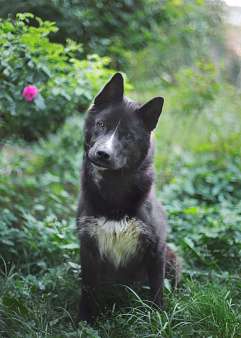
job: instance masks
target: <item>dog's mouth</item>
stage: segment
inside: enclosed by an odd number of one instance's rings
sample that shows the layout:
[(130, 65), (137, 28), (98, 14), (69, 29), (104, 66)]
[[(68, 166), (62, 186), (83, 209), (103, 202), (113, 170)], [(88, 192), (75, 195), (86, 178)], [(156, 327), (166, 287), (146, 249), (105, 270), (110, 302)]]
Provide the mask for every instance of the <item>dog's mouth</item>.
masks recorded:
[(112, 170), (110, 169), (109, 168), (94, 164), (95, 163), (91, 162), (92, 166), (96, 169), (100, 171), (108, 170)]
[(93, 167), (99, 171), (101, 171), (112, 170), (112, 171), (117, 169), (116, 166), (111, 163), (102, 163), (102, 162), (92, 158), (93, 157), (89, 156), (88, 157)]

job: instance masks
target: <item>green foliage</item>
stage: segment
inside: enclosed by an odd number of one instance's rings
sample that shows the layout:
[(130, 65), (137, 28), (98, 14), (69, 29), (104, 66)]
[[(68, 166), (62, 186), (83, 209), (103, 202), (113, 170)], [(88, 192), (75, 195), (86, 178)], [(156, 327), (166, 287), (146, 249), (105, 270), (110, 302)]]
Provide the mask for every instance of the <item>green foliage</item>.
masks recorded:
[(205, 106), (209, 105), (215, 98), (219, 90), (221, 85), (224, 85), (224, 82), (218, 79), (218, 72), (212, 64), (204, 61), (196, 61), (196, 65), (191, 67), (185, 68), (180, 69), (179, 72), (174, 75), (176, 84), (172, 90), (175, 92), (172, 94), (173, 98), (172, 102), (173, 106), (173, 113), (185, 114), (192, 114), (196, 119), (196, 115), (201, 113)]
[[(221, 15), (221, 3), (212, 1), (194, 0), (150, 0), (146, 1), (142, 0), (128, 1), (129, 0), (108, 1), (90, 0), (86, 1), (82, 0), (77, 1), (73, 0), (40, 0), (36, 2), (25, 0), (17, 3), (13, 0), (2, 1), (0, 8), (0, 16), (6, 18), (10, 15), (14, 17), (17, 12), (30, 12), (43, 19), (51, 21), (55, 20), (60, 30), (51, 39), (65, 44), (66, 36), (83, 44), (85, 55), (96, 53), (102, 56), (107, 55), (113, 59), (112, 67), (122, 69), (127, 65), (131, 65), (134, 73), (138, 66), (138, 74), (132, 75), (143, 79), (143, 75), (150, 74), (145, 77), (157, 78), (163, 75), (166, 79), (172, 76), (173, 71), (177, 71), (180, 66), (189, 65), (197, 58), (209, 55), (210, 48), (214, 48), (220, 39)], [(136, 55), (137, 50), (141, 53)]]
[[(28, 215), (32, 215), (37, 219), (42, 219), (43, 215), (48, 214), (50, 218), (74, 215), (78, 189), (79, 173), (82, 157), (82, 147), (83, 135), (82, 131), (83, 123), (83, 116), (75, 116), (67, 119), (66, 123), (58, 134), (52, 136), (49, 141), (41, 141), (39, 145), (29, 146), (23, 142), (22, 147), (15, 155), (14, 146), (9, 144), (4, 151), (0, 154), (1, 164), (0, 195), (1, 206), (3, 211), (0, 216), (1, 224), (9, 227), (6, 233), (13, 225), (19, 229), (27, 219)], [(71, 203), (66, 206), (65, 202), (66, 197)]]
[(100, 337), (97, 330), (95, 330), (91, 327), (88, 326), (86, 322), (81, 322), (80, 324), (79, 322), (79, 327), (77, 331), (78, 336), (82, 338), (100, 338)]
[[(28, 24), (29, 20), (34, 18), (33, 14), (19, 14), (14, 22), (8, 20), (0, 22), (0, 100), (0, 133), (1, 139), (10, 135), (21, 135), (27, 140), (37, 139), (41, 136), (47, 136), (49, 132), (55, 132), (64, 121), (66, 117), (71, 115), (76, 111), (85, 109), (92, 99), (97, 90), (110, 76), (113, 72), (104, 67), (110, 63), (110, 58), (100, 58), (97, 54), (89, 56), (87, 60), (79, 60), (74, 57), (76, 51), (82, 51), (82, 46), (67, 38), (66, 45), (49, 42), (49, 33), (55, 33), (58, 29), (53, 22), (44, 21), (36, 16), (35, 20), (39, 23), (37, 28)], [(40, 91), (32, 102), (26, 101), (22, 95), (24, 88), (29, 84), (35, 84)]]
[[(11, 13), (13, 18), (17, 12), (30, 12), (46, 20), (55, 20), (60, 29), (56, 36), (52, 38), (64, 44), (67, 36), (68, 37), (83, 44), (85, 55), (90, 54), (97, 53), (103, 56), (110, 55), (118, 59), (119, 63), (123, 61), (123, 54), (126, 49), (135, 50), (146, 44), (146, 41), (151, 32), (152, 21), (154, 20), (154, 12), (150, 11), (145, 1), (141, 0), (131, 1), (115, 1), (115, 2), (91, 0), (87, 1), (64, 0), (56, 1), (41, 0), (36, 3), (28, 0), (24, 0), (17, 4), (13, 1), (1, 4), (0, 15), (5, 18)], [(149, 12), (147, 17), (146, 10)]]
[[(68, 336), (72, 331), (72, 336), (79, 336), (71, 327), (73, 320), (65, 308), (71, 309), (71, 315), (75, 315), (78, 305), (76, 299), (80, 297), (79, 279), (80, 269), (78, 255), (79, 245), (76, 232), (75, 217), (79, 175), (82, 153), (82, 129), (83, 117), (77, 116), (68, 119), (62, 130), (50, 139), (52, 141), (41, 141), (40, 145), (28, 145), (22, 140), (22, 147), (15, 153), (13, 145), (6, 145), (0, 155), (1, 168), (0, 191), (0, 203), (1, 207), (0, 220), (0, 245), (1, 249), (0, 268), (0, 318), (0, 333), (5, 332), (9, 337), (36, 336), (53, 334)], [(71, 161), (71, 165), (66, 165), (67, 161)], [(66, 148), (67, 152), (65, 154), (62, 147)], [(65, 157), (68, 152), (69, 160)], [(84, 332), (90, 333), (88, 328)], [(60, 170), (55, 172), (56, 167)], [(67, 322), (67, 326), (63, 323)]]
[(156, 11), (156, 23), (153, 28), (153, 35), (146, 46), (135, 53), (130, 52), (127, 56), (129, 62), (128, 73), (131, 80), (136, 82), (139, 90), (147, 90), (151, 87), (169, 86), (175, 83), (175, 73), (179, 72), (182, 68), (190, 67), (195, 64), (196, 60), (205, 60), (211, 57), (218, 63), (221, 59), (221, 51), (224, 50), (222, 33), (223, 29), (222, 19), (222, 4), (218, 1), (209, 1), (197, 0), (193, 1), (187, 0), (149, 1), (147, 13)]
[[(176, 245), (181, 242), (185, 253), (185, 261), (190, 264), (187, 270), (189, 274), (203, 273), (207, 269), (215, 271), (235, 271), (240, 264), (241, 255), (240, 230), (241, 213), (240, 215), (241, 184), (239, 148), (240, 150), (240, 123), (241, 111), (238, 104), (239, 100), (233, 89), (225, 83), (217, 81), (210, 65), (207, 65), (208, 72), (198, 69), (181, 71), (178, 75), (179, 81), (174, 90), (170, 91), (166, 101), (167, 105), (160, 120), (156, 136), (157, 141), (156, 166), (158, 176), (157, 185), (160, 190), (160, 198), (164, 203), (169, 215), (170, 232), (169, 239)], [(198, 264), (201, 270), (195, 270)]]
[[(72, 307), (77, 311), (75, 299), (71, 295), (78, 296), (78, 291), (73, 281), (78, 279), (79, 271), (79, 265), (72, 262), (68, 263), (62, 262), (61, 266), (56, 266), (44, 271), (44, 273), (34, 274), (29, 273), (25, 275), (20, 272), (16, 272), (15, 266), (8, 264), (4, 261), (0, 261), (4, 268), (0, 272), (0, 284), (1, 288), (0, 295), (0, 332), (9, 337), (33, 337), (48, 336), (53, 334), (59, 336), (78, 336), (71, 327), (72, 319), (68, 312), (65, 310), (64, 305)], [(68, 292), (71, 297), (66, 297)], [(67, 320), (68, 325), (64, 325)]]
[[(227, 270), (231, 272), (237, 269), (241, 258), (241, 233), (239, 224), (241, 220), (240, 207), (240, 163), (235, 161), (230, 161), (224, 166), (218, 168), (212, 163), (210, 163), (207, 154), (200, 159), (195, 161), (195, 165), (179, 167), (179, 174), (178, 179), (174, 179), (172, 183), (164, 187), (161, 196), (164, 201), (170, 217), (169, 223), (172, 231), (169, 237), (176, 243), (181, 242), (184, 249), (186, 258), (190, 255), (193, 267), (196, 264), (216, 271)], [(184, 161), (178, 158), (179, 164)], [(188, 273), (194, 273), (190, 269)]]

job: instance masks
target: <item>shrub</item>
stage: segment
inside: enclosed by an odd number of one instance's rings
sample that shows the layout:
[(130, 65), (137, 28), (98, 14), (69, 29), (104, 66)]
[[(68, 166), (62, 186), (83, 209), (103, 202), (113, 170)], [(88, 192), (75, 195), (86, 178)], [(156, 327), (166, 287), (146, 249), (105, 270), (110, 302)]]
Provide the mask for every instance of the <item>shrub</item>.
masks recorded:
[[(13, 22), (9, 19), (0, 23), (0, 139), (13, 135), (17, 135), (29, 140), (35, 140), (41, 136), (46, 137), (49, 132), (55, 132), (65, 119), (76, 111), (86, 108), (93, 96), (101, 86), (114, 72), (105, 68), (110, 63), (110, 59), (106, 57), (101, 58), (97, 55), (93, 55), (84, 60), (75, 59), (75, 52), (81, 52), (82, 46), (68, 39), (65, 46), (59, 43), (49, 42), (49, 33), (56, 33), (58, 29), (53, 22), (45, 21), (35, 17), (39, 27), (29, 26), (29, 19), (35, 18), (31, 13), (17, 14), (17, 19)], [(38, 94), (30, 101), (24, 100), (23, 91), (29, 84), (37, 86)]]

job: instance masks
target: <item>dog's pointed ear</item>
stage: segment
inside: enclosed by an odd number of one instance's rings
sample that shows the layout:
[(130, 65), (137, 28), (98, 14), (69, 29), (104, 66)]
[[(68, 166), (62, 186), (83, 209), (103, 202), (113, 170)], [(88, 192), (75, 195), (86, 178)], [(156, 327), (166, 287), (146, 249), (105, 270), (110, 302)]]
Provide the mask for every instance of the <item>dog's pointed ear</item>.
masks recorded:
[(122, 101), (124, 93), (124, 88), (123, 77), (120, 73), (116, 73), (111, 79), (105, 86), (97, 95), (94, 100), (94, 104), (97, 105), (102, 105), (112, 103), (116, 103)]
[(159, 118), (161, 114), (164, 101), (165, 100), (161, 97), (156, 97), (145, 104), (140, 108), (138, 110), (138, 114), (143, 121), (146, 128), (149, 132), (156, 128), (158, 121)]

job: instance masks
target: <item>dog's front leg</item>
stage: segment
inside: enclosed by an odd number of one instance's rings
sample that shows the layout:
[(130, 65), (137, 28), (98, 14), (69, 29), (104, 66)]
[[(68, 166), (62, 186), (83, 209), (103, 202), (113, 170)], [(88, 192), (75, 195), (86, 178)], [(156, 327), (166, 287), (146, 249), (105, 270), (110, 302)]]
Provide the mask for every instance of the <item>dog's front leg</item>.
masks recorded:
[(88, 249), (86, 247), (82, 241), (81, 246), (81, 257), (82, 279), (82, 295), (79, 312), (75, 322), (76, 328), (79, 322), (84, 320), (89, 323), (93, 322), (93, 317), (94, 311), (96, 307), (96, 301), (98, 293), (99, 283), (99, 264), (97, 255), (96, 255)]
[(164, 308), (163, 300), (163, 296), (164, 274), (165, 269), (164, 260), (164, 248), (163, 250), (159, 250), (156, 252), (152, 253), (147, 261), (147, 271), (149, 279), (150, 286), (151, 292), (151, 298), (157, 309), (159, 310)]

